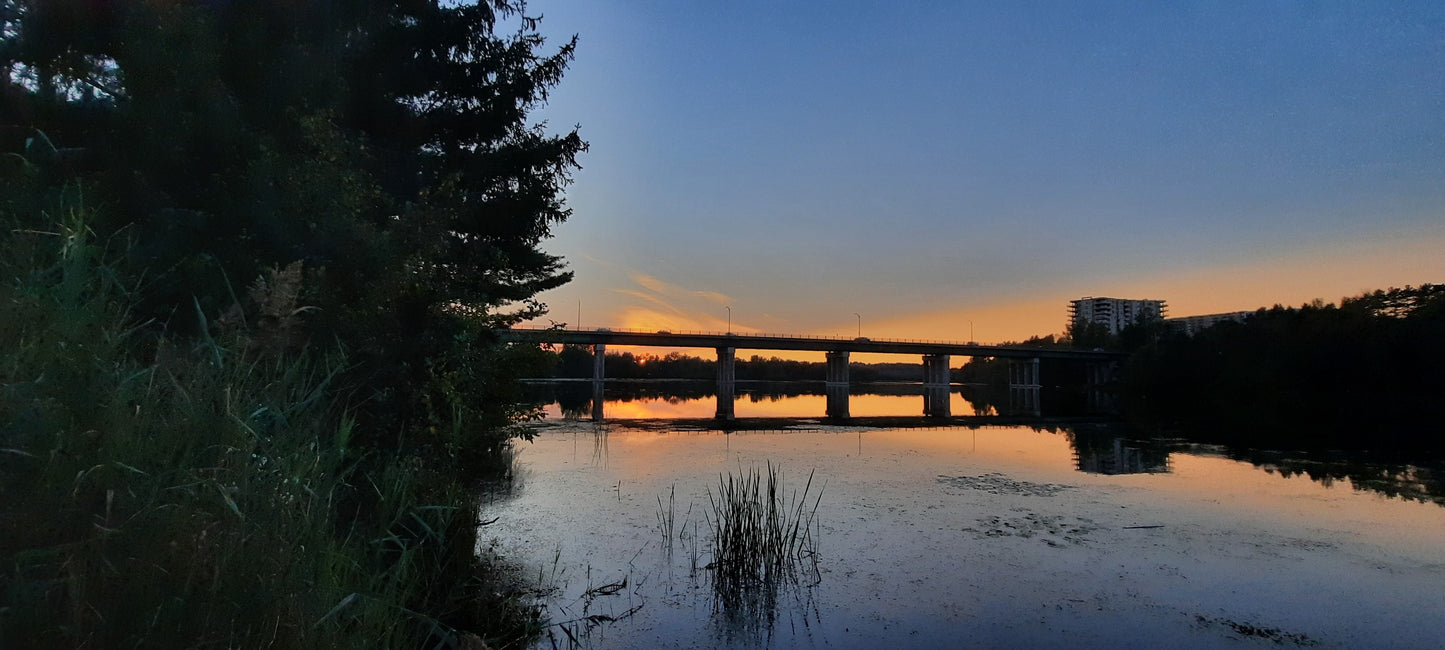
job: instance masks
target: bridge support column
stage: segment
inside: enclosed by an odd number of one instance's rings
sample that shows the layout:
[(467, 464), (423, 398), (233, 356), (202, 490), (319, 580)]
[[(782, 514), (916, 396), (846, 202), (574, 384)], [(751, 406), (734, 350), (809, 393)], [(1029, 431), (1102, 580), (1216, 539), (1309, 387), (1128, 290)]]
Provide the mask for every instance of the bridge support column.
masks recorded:
[(941, 385), (948, 386), (951, 382), (950, 373), (950, 356), (945, 354), (928, 354), (923, 356), (924, 372), (924, 385)]
[(593, 382), (599, 382), (604, 381), (605, 377), (605, 344), (593, 344), (594, 365), (593, 372)]
[(717, 406), (715, 418), (723, 420), (734, 420), (735, 374), (735, 348), (729, 347), (716, 347), (717, 357)]
[(605, 344), (593, 344), (594, 366), (593, 370), (591, 415), (594, 422), (603, 422), (604, 415), (605, 357)]
[(1041, 414), (1041, 401), (1040, 397), (1041, 385), (1039, 367), (1040, 363), (1038, 357), (1027, 360), (1009, 360), (1009, 378), (1010, 410), (1015, 414), (1023, 414), (1037, 416)]
[(1108, 367), (1106, 363), (1098, 362), (1087, 362), (1086, 369), (1087, 367), (1087, 387), (1092, 390), (1101, 388), (1108, 381)]
[(825, 386), (826, 402), (826, 417), (830, 419), (845, 420), (850, 417), (849, 406), (849, 387), (847, 383), (840, 384), (832, 383)]
[(846, 386), (849, 382), (849, 359), (850, 353), (847, 351), (831, 351), (826, 353), (827, 367), (826, 383), (829, 385), (836, 385), (840, 384)]
[(950, 388), (945, 385), (925, 385), (924, 390), (924, 414), (929, 417), (946, 418), (951, 417)]
[(594, 423), (599, 423), (604, 421), (604, 408), (605, 398), (604, 389), (605, 383), (599, 380), (592, 382), (591, 416)]
[(1009, 360), (1008, 368), (1009, 372), (1009, 388), (1040, 388), (1041, 384), (1039, 368), (1041, 361), (1037, 358), (1026, 360)]
[(945, 354), (929, 354), (923, 356), (924, 370), (924, 415), (931, 417), (950, 417), (951, 413), (950, 402), (950, 356)]
[(1088, 410), (1092, 413), (1106, 413), (1113, 414), (1119, 412), (1118, 396), (1108, 385), (1114, 377), (1117, 367), (1117, 362), (1109, 361), (1092, 361), (1087, 363), (1086, 393)]

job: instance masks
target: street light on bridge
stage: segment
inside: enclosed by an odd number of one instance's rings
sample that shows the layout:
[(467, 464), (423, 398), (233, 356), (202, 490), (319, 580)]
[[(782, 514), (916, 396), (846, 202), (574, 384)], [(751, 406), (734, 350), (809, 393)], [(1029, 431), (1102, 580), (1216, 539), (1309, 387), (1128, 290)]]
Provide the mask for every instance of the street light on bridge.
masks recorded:
[(725, 309), (727, 310), (727, 328), (726, 333), (731, 334), (731, 307), (725, 305)]
[(855, 316), (857, 319), (857, 337), (861, 339), (861, 315), (855, 312)]

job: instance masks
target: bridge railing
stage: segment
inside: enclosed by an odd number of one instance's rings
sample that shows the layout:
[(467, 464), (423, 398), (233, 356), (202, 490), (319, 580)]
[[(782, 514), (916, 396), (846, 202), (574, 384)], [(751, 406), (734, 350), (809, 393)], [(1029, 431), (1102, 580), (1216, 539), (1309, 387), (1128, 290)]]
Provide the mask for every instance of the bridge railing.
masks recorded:
[[(639, 328), (558, 329), (537, 327), (513, 327), (511, 330), (535, 332), (554, 331), (580, 333), (604, 332), (655, 335), (688, 335), (724, 337), (729, 335), (768, 338), (807, 340), (836, 341), (844, 342), (859, 340), (855, 337), (822, 335), (817, 334), (774, 333), (744, 331), (730, 332), (677, 329), (652, 330)], [(990, 343), (968, 342), (953, 340), (875, 337), (861, 337), (870, 342), (889, 343), (912, 343), (954, 345), (971, 345), (990, 346)]]

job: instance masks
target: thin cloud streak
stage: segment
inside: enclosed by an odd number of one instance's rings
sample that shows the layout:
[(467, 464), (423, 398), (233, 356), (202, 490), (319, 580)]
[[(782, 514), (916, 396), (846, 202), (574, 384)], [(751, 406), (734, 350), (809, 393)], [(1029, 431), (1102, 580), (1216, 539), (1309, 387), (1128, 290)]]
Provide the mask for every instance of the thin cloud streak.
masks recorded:
[(722, 293), (714, 291), (689, 289), (662, 280), (652, 275), (634, 269), (629, 275), (632, 280), (643, 288), (658, 294), (673, 297), (681, 297), (685, 296), (698, 297), (720, 305), (724, 305), (731, 301), (730, 297)]
[[(647, 273), (634, 269), (627, 269), (627, 279), (633, 286), (605, 288), (605, 293), (625, 298), (618, 304), (609, 304), (605, 309), (599, 326), (641, 330), (725, 331), (730, 325), (733, 331), (753, 332), (757, 330), (740, 322), (730, 322), (719, 307), (727, 305), (732, 300), (726, 295), (715, 291), (691, 289), (667, 282)], [(589, 256), (589, 260), (610, 266), (615, 265)], [(594, 290), (586, 295), (597, 295)]]
[(657, 306), (682, 318), (688, 318), (688, 314), (683, 310), (671, 304), (659, 297), (645, 292), (629, 289), (612, 289), (611, 292), (639, 299)]

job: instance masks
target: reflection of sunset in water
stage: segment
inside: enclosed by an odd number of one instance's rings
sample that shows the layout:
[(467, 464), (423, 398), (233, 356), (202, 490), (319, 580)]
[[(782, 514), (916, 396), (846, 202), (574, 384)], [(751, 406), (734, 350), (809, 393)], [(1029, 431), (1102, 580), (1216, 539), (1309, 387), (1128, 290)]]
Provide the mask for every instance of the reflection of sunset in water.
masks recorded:
[(607, 401), (604, 406), (606, 418), (627, 419), (662, 418), (684, 418), (711, 417), (714, 413), (715, 405), (709, 400), (691, 400), (672, 398), (641, 398), (628, 401)]
[[(717, 402), (715, 396), (694, 399), (646, 397), (623, 400), (607, 399), (604, 405), (604, 416), (606, 420), (647, 419), (688, 419), (713, 417), (716, 413)], [(826, 416), (826, 395), (800, 395), (772, 396), (759, 394), (739, 393), (734, 400), (735, 416), (740, 417), (775, 417), (820, 418)], [(924, 399), (922, 395), (890, 395), (854, 394), (849, 397), (849, 416), (855, 417), (924, 416)], [(958, 392), (950, 393), (950, 410), (953, 415), (964, 416), (975, 415), (974, 406)], [(561, 419), (563, 415), (558, 404), (552, 402), (543, 409), (548, 419)]]
[[(575, 602), (602, 580), (629, 581), (628, 599), (646, 598), (649, 605), (605, 630), (622, 647), (733, 647), (708, 612), (709, 582), (693, 578), (689, 540), (702, 540), (701, 555), (708, 557), (707, 509), (722, 477), (758, 467), (784, 468), (784, 488), (795, 491), (809, 478), (818, 493), (822, 579), (806, 593), (808, 624), (780, 597), (772, 647), (953, 647), (960, 629), (957, 611), (983, 612), (974, 624), (1007, 647), (1245, 647), (1233, 627), (1215, 620), (1271, 625), (1327, 647), (1375, 647), (1382, 638), (1394, 647), (1435, 647), (1445, 603), (1440, 561), (1445, 508), (1356, 490), (1344, 479), (1329, 485), (1300, 476), (1289, 478), (1220, 456), (1209, 446), (1176, 447), (1127, 437), (1127, 429), (1089, 422), (1042, 430), (1025, 426), (857, 428), (810, 425), (783, 431), (682, 430), (664, 421), (593, 425), (585, 421), (552, 425), (518, 448), (525, 489), (488, 506), (486, 535), (527, 565), (584, 577), (563, 585), (558, 602)], [(1126, 454), (1149, 448), (1151, 473), (1088, 473), (1075, 453)], [(655, 414), (674, 406), (711, 412), (711, 398), (672, 405), (659, 399), (607, 404), (613, 411)], [(664, 542), (659, 539), (659, 515), (666, 511), (688, 535)], [(752, 403), (743, 398), (738, 407), (819, 403), (808, 399)], [(911, 397), (863, 396), (866, 409)], [(1037, 633), (1016, 644), (1019, 629)]]
[[(685, 419), (706, 418), (715, 416), (716, 403), (713, 398), (694, 399), (651, 397), (641, 397), (629, 401), (615, 400), (607, 400), (604, 405), (605, 418), (609, 420), (614, 419)], [(544, 413), (547, 419), (562, 419), (564, 416), (559, 405), (554, 402), (544, 406)]]
[[(826, 395), (804, 395), (783, 397), (777, 400), (766, 398), (754, 402), (750, 396), (743, 395), (735, 401), (735, 410), (738, 417), (823, 417), (826, 413)], [(853, 417), (906, 416), (924, 416), (924, 399), (922, 395), (862, 395), (854, 394), (849, 397), (849, 415)], [(950, 396), (951, 412), (956, 415), (973, 415), (973, 406), (960, 394), (953, 392)]]

